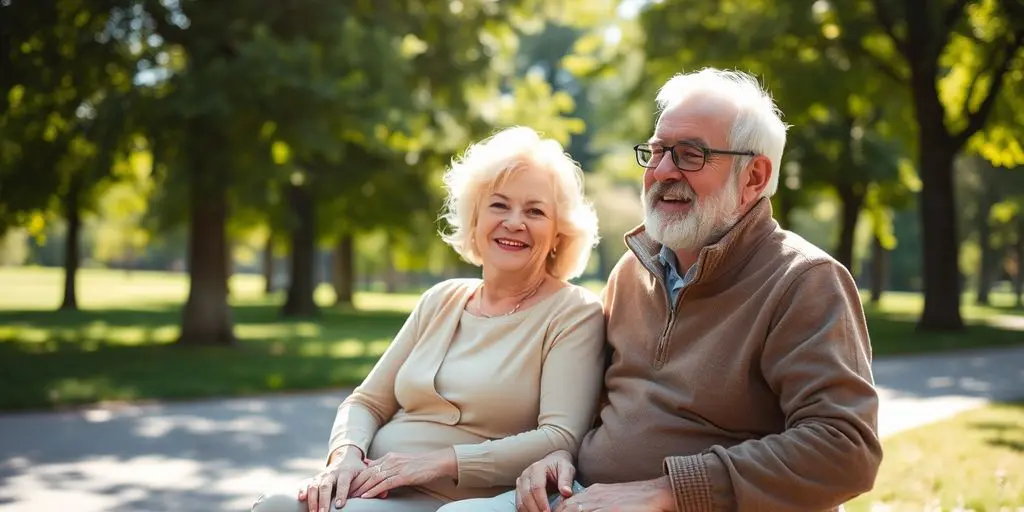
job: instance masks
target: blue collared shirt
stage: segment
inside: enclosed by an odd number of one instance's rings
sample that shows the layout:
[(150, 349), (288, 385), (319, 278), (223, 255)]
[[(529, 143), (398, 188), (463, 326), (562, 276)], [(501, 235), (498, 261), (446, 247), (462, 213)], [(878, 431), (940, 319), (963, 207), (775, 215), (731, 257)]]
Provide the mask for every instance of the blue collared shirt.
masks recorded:
[(659, 253), (659, 259), (665, 269), (664, 276), (670, 304), (675, 305), (677, 297), (683, 288), (691, 283), (695, 277), (698, 265), (694, 264), (682, 275), (680, 274), (678, 260), (675, 253), (666, 246), (663, 245)]

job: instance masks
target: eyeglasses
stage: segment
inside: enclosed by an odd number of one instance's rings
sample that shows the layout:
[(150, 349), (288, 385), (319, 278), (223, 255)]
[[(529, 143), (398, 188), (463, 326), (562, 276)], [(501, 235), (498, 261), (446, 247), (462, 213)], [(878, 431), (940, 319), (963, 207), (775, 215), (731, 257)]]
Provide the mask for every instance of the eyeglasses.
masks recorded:
[(671, 154), (673, 163), (679, 170), (692, 172), (701, 170), (712, 155), (718, 154), (748, 156), (754, 156), (758, 153), (751, 151), (735, 151), (706, 148), (691, 142), (681, 142), (671, 146), (665, 146), (658, 144), (642, 143), (634, 146), (637, 163), (643, 168), (652, 168), (657, 166), (666, 152)]

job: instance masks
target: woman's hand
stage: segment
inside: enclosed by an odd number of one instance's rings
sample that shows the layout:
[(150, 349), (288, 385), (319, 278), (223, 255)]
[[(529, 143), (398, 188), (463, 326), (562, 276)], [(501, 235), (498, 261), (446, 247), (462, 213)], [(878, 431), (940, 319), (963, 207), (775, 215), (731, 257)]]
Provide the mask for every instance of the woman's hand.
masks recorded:
[(370, 461), (368, 466), (352, 481), (351, 497), (370, 498), (376, 497), (393, 488), (424, 484), (445, 477), (457, 478), (457, 463), (454, 451), (452, 447), (427, 453), (413, 454), (389, 453), (378, 459)]
[(336, 508), (342, 508), (350, 495), (349, 491), (353, 480), (366, 466), (359, 450), (353, 447), (344, 447), (334, 455), (328, 466), (319, 474), (310, 480), (305, 489), (299, 489), (298, 500), (306, 502), (308, 512), (329, 512), (332, 490), (336, 490)]

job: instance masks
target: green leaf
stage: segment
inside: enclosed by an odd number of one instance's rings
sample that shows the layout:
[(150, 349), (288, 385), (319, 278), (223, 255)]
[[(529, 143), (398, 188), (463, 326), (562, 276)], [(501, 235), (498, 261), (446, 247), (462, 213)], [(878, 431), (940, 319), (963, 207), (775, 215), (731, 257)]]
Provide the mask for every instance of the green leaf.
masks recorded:
[(13, 109), (17, 109), (20, 105), (25, 93), (25, 87), (21, 85), (15, 85), (8, 91), (8, 98), (9, 108)]
[(278, 165), (285, 165), (291, 161), (291, 150), (288, 144), (279, 140), (272, 143), (271, 150), (273, 162)]
[(1020, 209), (1020, 204), (1013, 200), (1005, 200), (993, 205), (990, 211), (990, 218), (996, 222), (1001, 223), (1008, 223), (1017, 215)]

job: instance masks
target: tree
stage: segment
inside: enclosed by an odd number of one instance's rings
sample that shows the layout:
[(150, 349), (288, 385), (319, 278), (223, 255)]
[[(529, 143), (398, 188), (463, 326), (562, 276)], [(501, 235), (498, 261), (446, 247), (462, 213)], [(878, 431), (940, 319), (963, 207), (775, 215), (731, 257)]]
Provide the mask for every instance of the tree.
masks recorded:
[(93, 208), (97, 192), (114, 178), (111, 170), (118, 155), (126, 155), (131, 149), (128, 108), (131, 101), (131, 72), (134, 62), (126, 43), (103, 35), (111, 21), (110, 1), (84, 1), (37, 5), (20, 2), (0, 7), (10, 23), (4, 25), (6, 46), (0, 56), (4, 71), (0, 80), (0, 144), (4, 150), (0, 181), (0, 229), (23, 222), (26, 216), (40, 211), (57, 210), (67, 223), (64, 263), (65, 269), (64, 296), (60, 309), (77, 309), (76, 278), (80, 257), (79, 244), (83, 212)]
[(315, 210), (316, 206), (310, 186), (298, 182), (287, 187), (288, 202), (290, 207), (291, 219), (290, 283), (287, 290), (286, 299), (281, 311), (284, 317), (312, 316), (318, 314), (318, 307), (314, 300), (315, 285), (314, 270), (316, 239)]
[[(338, 304), (351, 304), (355, 271), (354, 236), (383, 228), (389, 247), (417, 247), (422, 250), (436, 244), (436, 214), (442, 201), (433, 183), (454, 155), (470, 143), (486, 136), (497, 127), (519, 124), (529, 125), (565, 143), (583, 128), (578, 119), (565, 117), (575, 106), (568, 94), (554, 90), (543, 73), (523, 71), (531, 64), (516, 59), (529, 52), (519, 44), (532, 48), (531, 23), (544, 16), (530, 10), (531, 2), (504, 2), (501, 9), (467, 9), (459, 12), (429, 2), (390, 18), (398, 25), (388, 29), (402, 35), (406, 50), (408, 75), (396, 74), (406, 80), (396, 93), (399, 97), (380, 105), (400, 112), (402, 121), (367, 133), (361, 141), (347, 141), (343, 166), (352, 178), (332, 187), (330, 196), (317, 199), (323, 211), (321, 237), (335, 243), (334, 285)], [(484, 56), (477, 54), (481, 40), (487, 43), (489, 50)], [(408, 103), (409, 90), (417, 91), (418, 99)], [(407, 255), (418, 261), (424, 251)]]
[(898, 164), (900, 179), (895, 181), (885, 181), (869, 184), (865, 200), (865, 207), (871, 223), (870, 294), (870, 301), (878, 304), (889, 280), (890, 268), (890, 256), (898, 243), (894, 218), (897, 211), (904, 211), (910, 207), (914, 198), (920, 187), (920, 183), (916, 180), (909, 163), (902, 161)]
[(240, 2), (212, 5), (191, 1), (172, 3), (148, 0), (125, 13), (120, 28), (128, 34), (142, 31), (143, 61), (160, 64), (145, 97), (146, 132), (153, 141), (162, 183), (163, 214), (167, 223), (188, 222), (190, 235), (189, 250), (190, 293), (183, 312), (181, 344), (232, 344), (234, 337), (227, 299), (228, 258), (226, 226), (233, 195), (239, 203), (247, 200), (245, 190), (266, 190), (271, 182), (287, 182), (296, 167), (286, 156), (274, 155), (282, 151), (294, 153), (296, 161), (309, 155), (338, 159), (337, 135), (347, 127), (359, 128), (382, 120), (359, 107), (373, 104), (375, 83), (340, 72), (357, 66), (343, 64), (352, 59), (370, 69), (390, 63), (377, 58), (373, 51), (350, 51), (354, 48), (372, 49), (385, 42), (372, 23), (361, 24), (346, 5), (307, 0), (285, 3)]
[[(959, 229), (964, 242), (977, 242), (977, 255), (972, 244), (966, 244), (962, 264), (972, 276), (975, 289), (975, 302), (986, 305), (990, 304), (990, 291), (995, 282), (1007, 273), (1005, 269), (1006, 260), (1015, 253), (1014, 245), (1018, 236), (1015, 218), (1024, 202), (1024, 175), (1019, 168), (1003, 168), (977, 154), (964, 154), (956, 163), (956, 187), (960, 198)], [(967, 265), (975, 264), (973, 274)]]
[[(830, 109), (820, 120), (807, 120), (794, 129), (791, 135), (789, 161), (798, 163), (801, 170), (800, 177), (806, 176), (804, 187), (816, 188), (826, 185), (834, 189), (838, 196), (840, 204), (840, 226), (838, 239), (833, 254), (839, 262), (855, 274), (854, 255), (854, 240), (858, 222), (872, 187), (901, 187), (899, 165), (903, 153), (900, 148), (871, 128), (875, 122), (848, 113), (840, 113)], [(874, 207), (885, 208), (885, 204), (879, 204)]]
[(953, 171), (954, 157), (974, 136), (983, 130), (997, 104), (1019, 111), (1013, 90), (1023, 79), (1010, 71), (1021, 67), (1021, 49), (1024, 44), (1024, 5), (1010, 0), (951, 0), (946, 2), (917, 0), (874, 0), (853, 2), (829, 2), (832, 18), (850, 52), (885, 73), (892, 81), (911, 93), (918, 163), (923, 186), (920, 199), (920, 217), (922, 229), (925, 306), (918, 327), (927, 330), (959, 330), (964, 326), (960, 311), (960, 291)]
[[(432, 200), (433, 193), (428, 189), (428, 176), (435, 168), (434, 162), (415, 160), (410, 164), (396, 154), (385, 150), (371, 151), (359, 144), (350, 144), (346, 150), (345, 168), (376, 169), (348, 186), (339, 188), (339, 192), (331, 197), (323, 197), (317, 215), (320, 226), (317, 238), (330, 241), (333, 247), (331, 280), (335, 293), (335, 306), (353, 306), (356, 275), (356, 236), (376, 230), (399, 232), (413, 229), (410, 220), (415, 213), (429, 210), (436, 202)], [(424, 233), (426, 237), (434, 233)]]
[(961, 208), (959, 231), (964, 241), (975, 238), (980, 252), (974, 276), (976, 303), (989, 305), (989, 293), (996, 273), (998, 251), (993, 242), (992, 208), (999, 200), (1001, 184), (996, 182), (997, 177), (993, 165), (976, 155), (965, 155), (957, 160), (956, 185)]
[(992, 220), (996, 226), (994, 233), (998, 239), (998, 244), (1004, 248), (1006, 256), (1003, 262), (1003, 269), (1012, 279), (1015, 306), (1019, 308), (1024, 304), (1024, 194), (1018, 194), (1007, 198), (993, 205), (991, 213)]
[(978, 274), (978, 301), (988, 304), (988, 293), (994, 281), (1008, 275), (1013, 281), (1017, 305), (1020, 305), (1022, 288), (1021, 264), (1024, 247), (1024, 175), (1021, 168), (1000, 168), (976, 157), (962, 164), (961, 170), (975, 170), (979, 183), (975, 184), (978, 204), (972, 217), (964, 220), (978, 226), (978, 239), (981, 250)]

